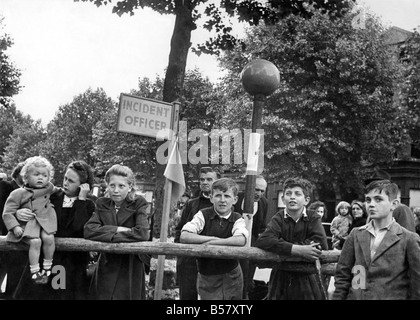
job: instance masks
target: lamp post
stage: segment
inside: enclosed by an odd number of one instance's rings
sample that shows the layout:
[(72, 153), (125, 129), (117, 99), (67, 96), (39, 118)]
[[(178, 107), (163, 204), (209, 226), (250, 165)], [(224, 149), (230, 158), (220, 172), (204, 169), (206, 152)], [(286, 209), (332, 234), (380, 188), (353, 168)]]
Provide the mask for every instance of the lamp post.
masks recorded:
[[(251, 135), (254, 135), (256, 139), (260, 138), (257, 133), (256, 135), (257, 129), (261, 128), (262, 120), (262, 110), (267, 96), (273, 93), (280, 86), (280, 73), (276, 66), (272, 63), (263, 59), (256, 59), (245, 66), (241, 73), (241, 81), (245, 91), (254, 97), (253, 103), (252, 126)], [(252, 218), (254, 207), (254, 196), (256, 180), (256, 175), (258, 171), (258, 166), (250, 167), (249, 158), (250, 160), (250, 153), (254, 152), (258, 160), (259, 152), (252, 144), (254, 141), (250, 136), (246, 180), (244, 199), (244, 213), (249, 215), (250, 224), (247, 224), (249, 233), (249, 240), (247, 245), (250, 246), (252, 223)]]

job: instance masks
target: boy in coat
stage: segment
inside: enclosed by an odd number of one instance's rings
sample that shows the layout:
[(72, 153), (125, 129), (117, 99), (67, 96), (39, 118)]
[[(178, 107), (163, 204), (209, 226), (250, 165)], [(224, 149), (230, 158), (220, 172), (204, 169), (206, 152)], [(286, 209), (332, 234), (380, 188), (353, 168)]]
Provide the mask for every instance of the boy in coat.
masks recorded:
[(366, 208), (372, 220), (364, 226), (353, 229), (344, 244), (335, 272), (335, 291), (333, 295), (334, 300), (350, 299), (365, 300), (395, 300), (420, 299), (420, 236), (400, 226), (391, 215), (398, 204), (397, 196), (398, 192), (398, 186), (388, 180), (372, 181), (365, 189)]

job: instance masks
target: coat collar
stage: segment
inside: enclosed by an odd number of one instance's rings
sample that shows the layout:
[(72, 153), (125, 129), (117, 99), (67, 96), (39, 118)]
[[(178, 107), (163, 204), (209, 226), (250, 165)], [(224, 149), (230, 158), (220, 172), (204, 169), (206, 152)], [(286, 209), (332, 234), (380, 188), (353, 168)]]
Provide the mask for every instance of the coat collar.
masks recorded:
[(367, 264), (368, 265), (377, 259), (385, 252), (397, 242), (401, 239), (400, 235), (401, 235), (403, 231), (401, 226), (397, 223), (393, 222), (388, 230), (385, 235), (377, 250), (375, 255), (371, 262), (370, 253), (370, 249), (371, 235), (367, 229), (367, 225), (359, 228), (356, 234), (356, 238), (357, 237), (362, 249), (363, 255)]
[(133, 212), (132, 210), (125, 210), (129, 207), (135, 203), (135, 199), (133, 200), (127, 198), (126, 197), (119, 207), (118, 212), (117, 212), (116, 208), (115, 203), (111, 198), (107, 198), (106, 202), (108, 206), (112, 213), (111, 216), (112, 221), (116, 224), (114, 225), (122, 225), (126, 220), (132, 216)]
[(41, 197), (45, 195), (50, 195), (54, 190), (54, 185), (50, 182), (48, 182), (47, 186), (43, 188), (37, 189), (39, 188), (32, 188), (26, 185), (23, 188), (32, 193), (33, 193), (33, 197), (36, 198)]

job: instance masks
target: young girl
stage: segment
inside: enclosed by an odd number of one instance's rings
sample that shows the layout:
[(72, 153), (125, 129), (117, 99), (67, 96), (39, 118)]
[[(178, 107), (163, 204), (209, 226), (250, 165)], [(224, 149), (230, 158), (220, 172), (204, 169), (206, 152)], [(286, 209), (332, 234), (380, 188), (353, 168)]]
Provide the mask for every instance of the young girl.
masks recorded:
[[(91, 240), (116, 243), (121, 242), (129, 242), (148, 241), (150, 229), (146, 209), (149, 203), (141, 196), (135, 194), (135, 178), (133, 172), (128, 167), (120, 165), (114, 165), (105, 174), (108, 197), (99, 198), (96, 203), (96, 211), (85, 225), (84, 230), (84, 237)], [(139, 254), (121, 254), (101, 253), (98, 260), (97, 268), (92, 280), (91, 294), (100, 300), (145, 300), (146, 296), (145, 289), (145, 263), (149, 265), (150, 257)]]
[(336, 210), (336, 215), (332, 221), (330, 229), (332, 234), (332, 244), (333, 248), (340, 250), (342, 249), (341, 243), (345, 240), (349, 233), (349, 230), (352, 223), (352, 218), (350, 212), (351, 207), (349, 203), (345, 201), (341, 201), (336, 207), (335, 212)]
[[(56, 214), (50, 202), (50, 195), (57, 190), (50, 181), (54, 175), (54, 171), (53, 167), (48, 160), (43, 157), (37, 156), (26, 159), (24, 167), (22, 167), (21, 174), (24, 186), (11, 192), (6, 202), (3, 214), (3, 219), (8, 231), (6, 241), (15, 242), (23, 241), (29, 244), (29, 262), (32, 281), (38, 284), (46, 284), (50, 275), (55, 247), (54, 235), (57, 230), (57, 221)], [(35, 218), (27, 222), (20, 222), (16, 217), (17, 209), (28, 208), (35, 214)], [(44, 255), (43, 266), (42, 271), (39, 262), (41, 247)]]

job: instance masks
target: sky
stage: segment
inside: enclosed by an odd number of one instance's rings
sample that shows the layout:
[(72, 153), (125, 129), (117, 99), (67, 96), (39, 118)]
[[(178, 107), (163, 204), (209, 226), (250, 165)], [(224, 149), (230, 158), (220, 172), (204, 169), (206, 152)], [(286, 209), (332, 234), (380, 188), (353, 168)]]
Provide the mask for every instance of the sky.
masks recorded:
[[(89, 2), (74, 2), (70, 0), (0, 0), (0, 17), (4, 16), (2, 34), (8, 33), (15, 43), (7, 52), (10, 59), (21, 72), (21, 92), (13, 97), (17, 109), (37, 120), (40, 119), (44, 126), (52, 120), (59, 106), (71, 103), (74, 97), (89, 89), (103, 88), (108, 96), (118, 101), (120, 94), (137, 88), (139, 78), (148, 77), (153, 81), (157, 75), (164, 78), (164, 71), (168, 63), (170, 48), (170, 42), (175, 20), (173, 15), (161, 15), (149, 9), (138, 9), (133, 16), (112, 14), (112, 9), (110, 5), (98, 7)], [(381, 17), (385, 24), (392, 25), (411, 31), (420, 25), (420, 0), (359, 0), (361, 6)], [(197, 68), (214, 83), (222, 74), (214, 57), (207, 55), (198, 56), (190, 51), (187, 62), (187, 69)], [(200, 28), (192, 33), (192, 44), (203, 43), (209, 36), (208, 32)], [(242, 28), (236, 26), (235, 33), (239, 36), (242, 32)]]

